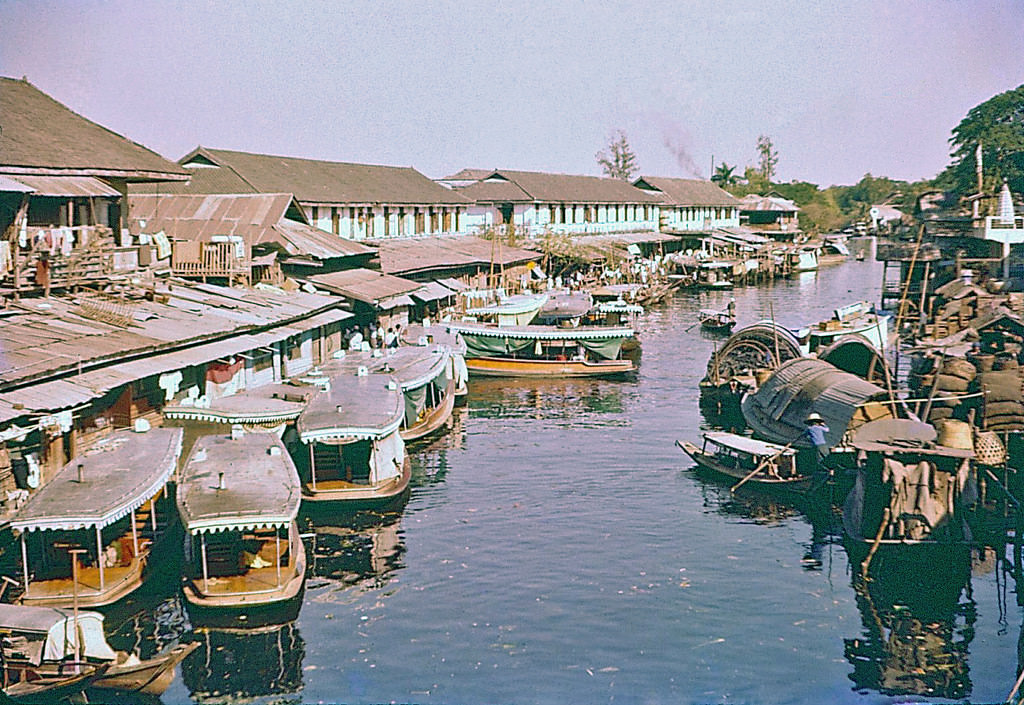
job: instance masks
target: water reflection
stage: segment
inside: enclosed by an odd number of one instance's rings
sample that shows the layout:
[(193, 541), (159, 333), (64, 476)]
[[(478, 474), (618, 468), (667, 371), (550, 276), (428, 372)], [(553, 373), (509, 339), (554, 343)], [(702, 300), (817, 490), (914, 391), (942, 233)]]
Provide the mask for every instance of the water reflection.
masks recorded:
[[(313, 534), (312, 539), (310, 568), (313, 575), (331, 584), (345, 588), (358, 585), (367, 590), (380, 588), (386, 584), (394, 571), (402, 567), (402, 557), (405, 552), (400, 513), (389, 513), (383, 514), (364, 512), (347, 518), (343, 525), (330, 525), (318, 520), (312, 527)], [(310, 588), (320, 587), (324, 582), (310, 581)]]
[[(849, 676), (857, 689), (873, 690), (886, 695), (911, 695), (957, 699), (968, 697), (972, 690), (967, 659), (969, 645), (973, 638), (976, 608), (969, 589), (970, 570), (962, 570), (945, 584), (931, 584), (927, 590), (920, 589), (914, 576), (898, 570), (890, 570), (865, 582), (854, 562), (851, 581), (862, 620), (862, 635), (844, 640), (844, 651), (854, 670)], [(959, 556), (948, 556), (951, 563), (957, 563)]]
[(184, 661), (181, 668), (183, 681), (195, 701), (202, 703), (238, 703), (261, 697), (294, 694), (303, 690), (302, 663), (305, 652), (305, 644), (295, 623), (239, 632), (226, 630), (207, 630), (195, 634), (201, 646)]
[(628, 380), (609, 381), (605, 380), (576, 380), (556, 379), (546, 380), (516, 379), (512, 384), (509, 379), (493, 378), (470, 380), (470, 410), (473, 416), (483, 418), (511, 418), (550, 421), (557, 427), (599, 427), (628, 425), (622, 416), (625, 409), (623, 389), (635, 394), (635, 382)]

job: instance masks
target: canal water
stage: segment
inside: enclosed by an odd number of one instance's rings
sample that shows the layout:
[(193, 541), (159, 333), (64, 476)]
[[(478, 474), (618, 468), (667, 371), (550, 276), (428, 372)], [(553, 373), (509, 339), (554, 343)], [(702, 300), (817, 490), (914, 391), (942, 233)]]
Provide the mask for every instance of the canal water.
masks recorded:
[(715, 294), (683, 292), (645, 314), (640, 324), (644, 356), (636, 379), (620, 381), (471, 381), (468, 407), (457, 410), (450, 434), (412, 449), (414, 488), (404, 513), (310, 528), (311, 573), (299, 619), (293, 625), (247, 634), (191, 633), (176, 598), (168, 595), (117, 633), (119, 643), (141, 640), (152, 648), (179, 635), (202, 644), (187, 660), (162, 702), (526, 703), (884, 703), (910, 700), (996, 702), (1004, 700), (1016, 677), (1022, 612), (991, 555), (978, 555), (970, 584), (946, 588), (944, 597), (899, 595), (899, 585), (856, 591), (837, 522), (826, 512), (811, 518), (794, 507), (744, 491), (731, 497), (727, 485), (697, 475), (674, 441), (697, 438), (707, 423), (698, 411), (697, 386), (716, 343), (694, 326), (699, 308), (723, 308), (733, 295), (741, 325), (770, 317), (793, 327), (826, 318), (835, 307), (856, 300), (877, 301), (882, 269), (873, 262), (853, 262), (771, 285)]

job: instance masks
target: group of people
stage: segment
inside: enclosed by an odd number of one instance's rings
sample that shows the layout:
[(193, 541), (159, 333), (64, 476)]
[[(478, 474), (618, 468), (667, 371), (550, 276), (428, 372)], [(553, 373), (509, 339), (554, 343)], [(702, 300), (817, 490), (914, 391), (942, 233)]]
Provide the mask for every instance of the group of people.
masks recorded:
[(399, 323), (382, 333), (382, 329), (374, 323), (369, 327), (353, 328), (346, 331), (344, 339), (344, 347), (350, 350), (364, 349), (396, 348), (400, 346), (402, 327)]

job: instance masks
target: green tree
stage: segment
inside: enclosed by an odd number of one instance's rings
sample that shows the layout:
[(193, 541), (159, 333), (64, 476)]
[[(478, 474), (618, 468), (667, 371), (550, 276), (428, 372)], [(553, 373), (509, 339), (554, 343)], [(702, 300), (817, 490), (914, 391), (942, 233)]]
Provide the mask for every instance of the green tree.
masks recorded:
[(710, 180), (723, 187), (734, 186), (738, 183), (738, 177), (735, 173), (736, 166), (730, 166), (724, 161), (715, 168), (715, 173), (711, 176)]
[(766, 181), (771, 182), (775, 175), (775, 171), (778, 161), (778, 155), (769, 136), (761, 134), (757, 140), (757, 148), (759, 155), (759, 169)]
[(997, 95), (971, 109), (953, 130), (950, 140), (952, 162), (936, 180), (939, 185), (954, 190), (962, 196), (977, 193), (976, 156), (977, 145), (981, 144), (984, 175), (984, 190), (993, 194), (1005, 178), (1014, 192), (1024, 191), (1024, 84), (1016, 88)]
[(630, 147), (627, 136), (623, 130), (616, 130), (609, 138), (606, 148), (595, 155), (606, 176), (627, 181), (631, 181), (638, 170), (636, 155)]

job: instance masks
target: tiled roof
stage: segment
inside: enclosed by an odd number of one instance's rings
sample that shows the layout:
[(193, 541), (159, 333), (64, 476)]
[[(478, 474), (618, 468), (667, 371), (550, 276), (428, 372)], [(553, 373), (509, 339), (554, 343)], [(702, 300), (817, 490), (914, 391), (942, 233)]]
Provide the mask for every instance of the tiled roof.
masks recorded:
[(381, 204), (436, 205), (468, 205), (465, 198), (435, 182), (413, 168), (347, 163), (258, 154), (200, 147), (180, 160), (194, 175), (193, 182), (177, 191), (183, 193), (292, 193), (301, 203), (370, 205)]
[(713, 182), (697, 179), (691, 179), (643, 176), (635, 181), (634, 185), (640, 188), (654, 190), (663, 193), (663, 202), (668, 205), (691, 206), (712, 206), (739, 207), (739, 200)]
[[(629, 204), (660, 203), (660, 197), (640, 189), (625, 181), (606, 177), (507, 170), (497, 170), (487, 179), (458, 190), (474, 200), (481, 201), (506, 200), (551, 203), (589, 203), (596, 204), (619, 203)], [(503, 180), (517, 186), (519, 191), (503, 187), (506, 191), (497, 190)], [(514, 197), (521, 191), (523, 196)]]
[(0, 77), (0, 114), (3, 128), (0, 134), (0, 170), (6, 169), (10, 173), (24, 169), (29, 171), (54, 170), (80, 175), (135, 179), (162, 179), (185, 180), (187, 173), (182, 167), (139, 145), (75, 113), (25, 80)]

